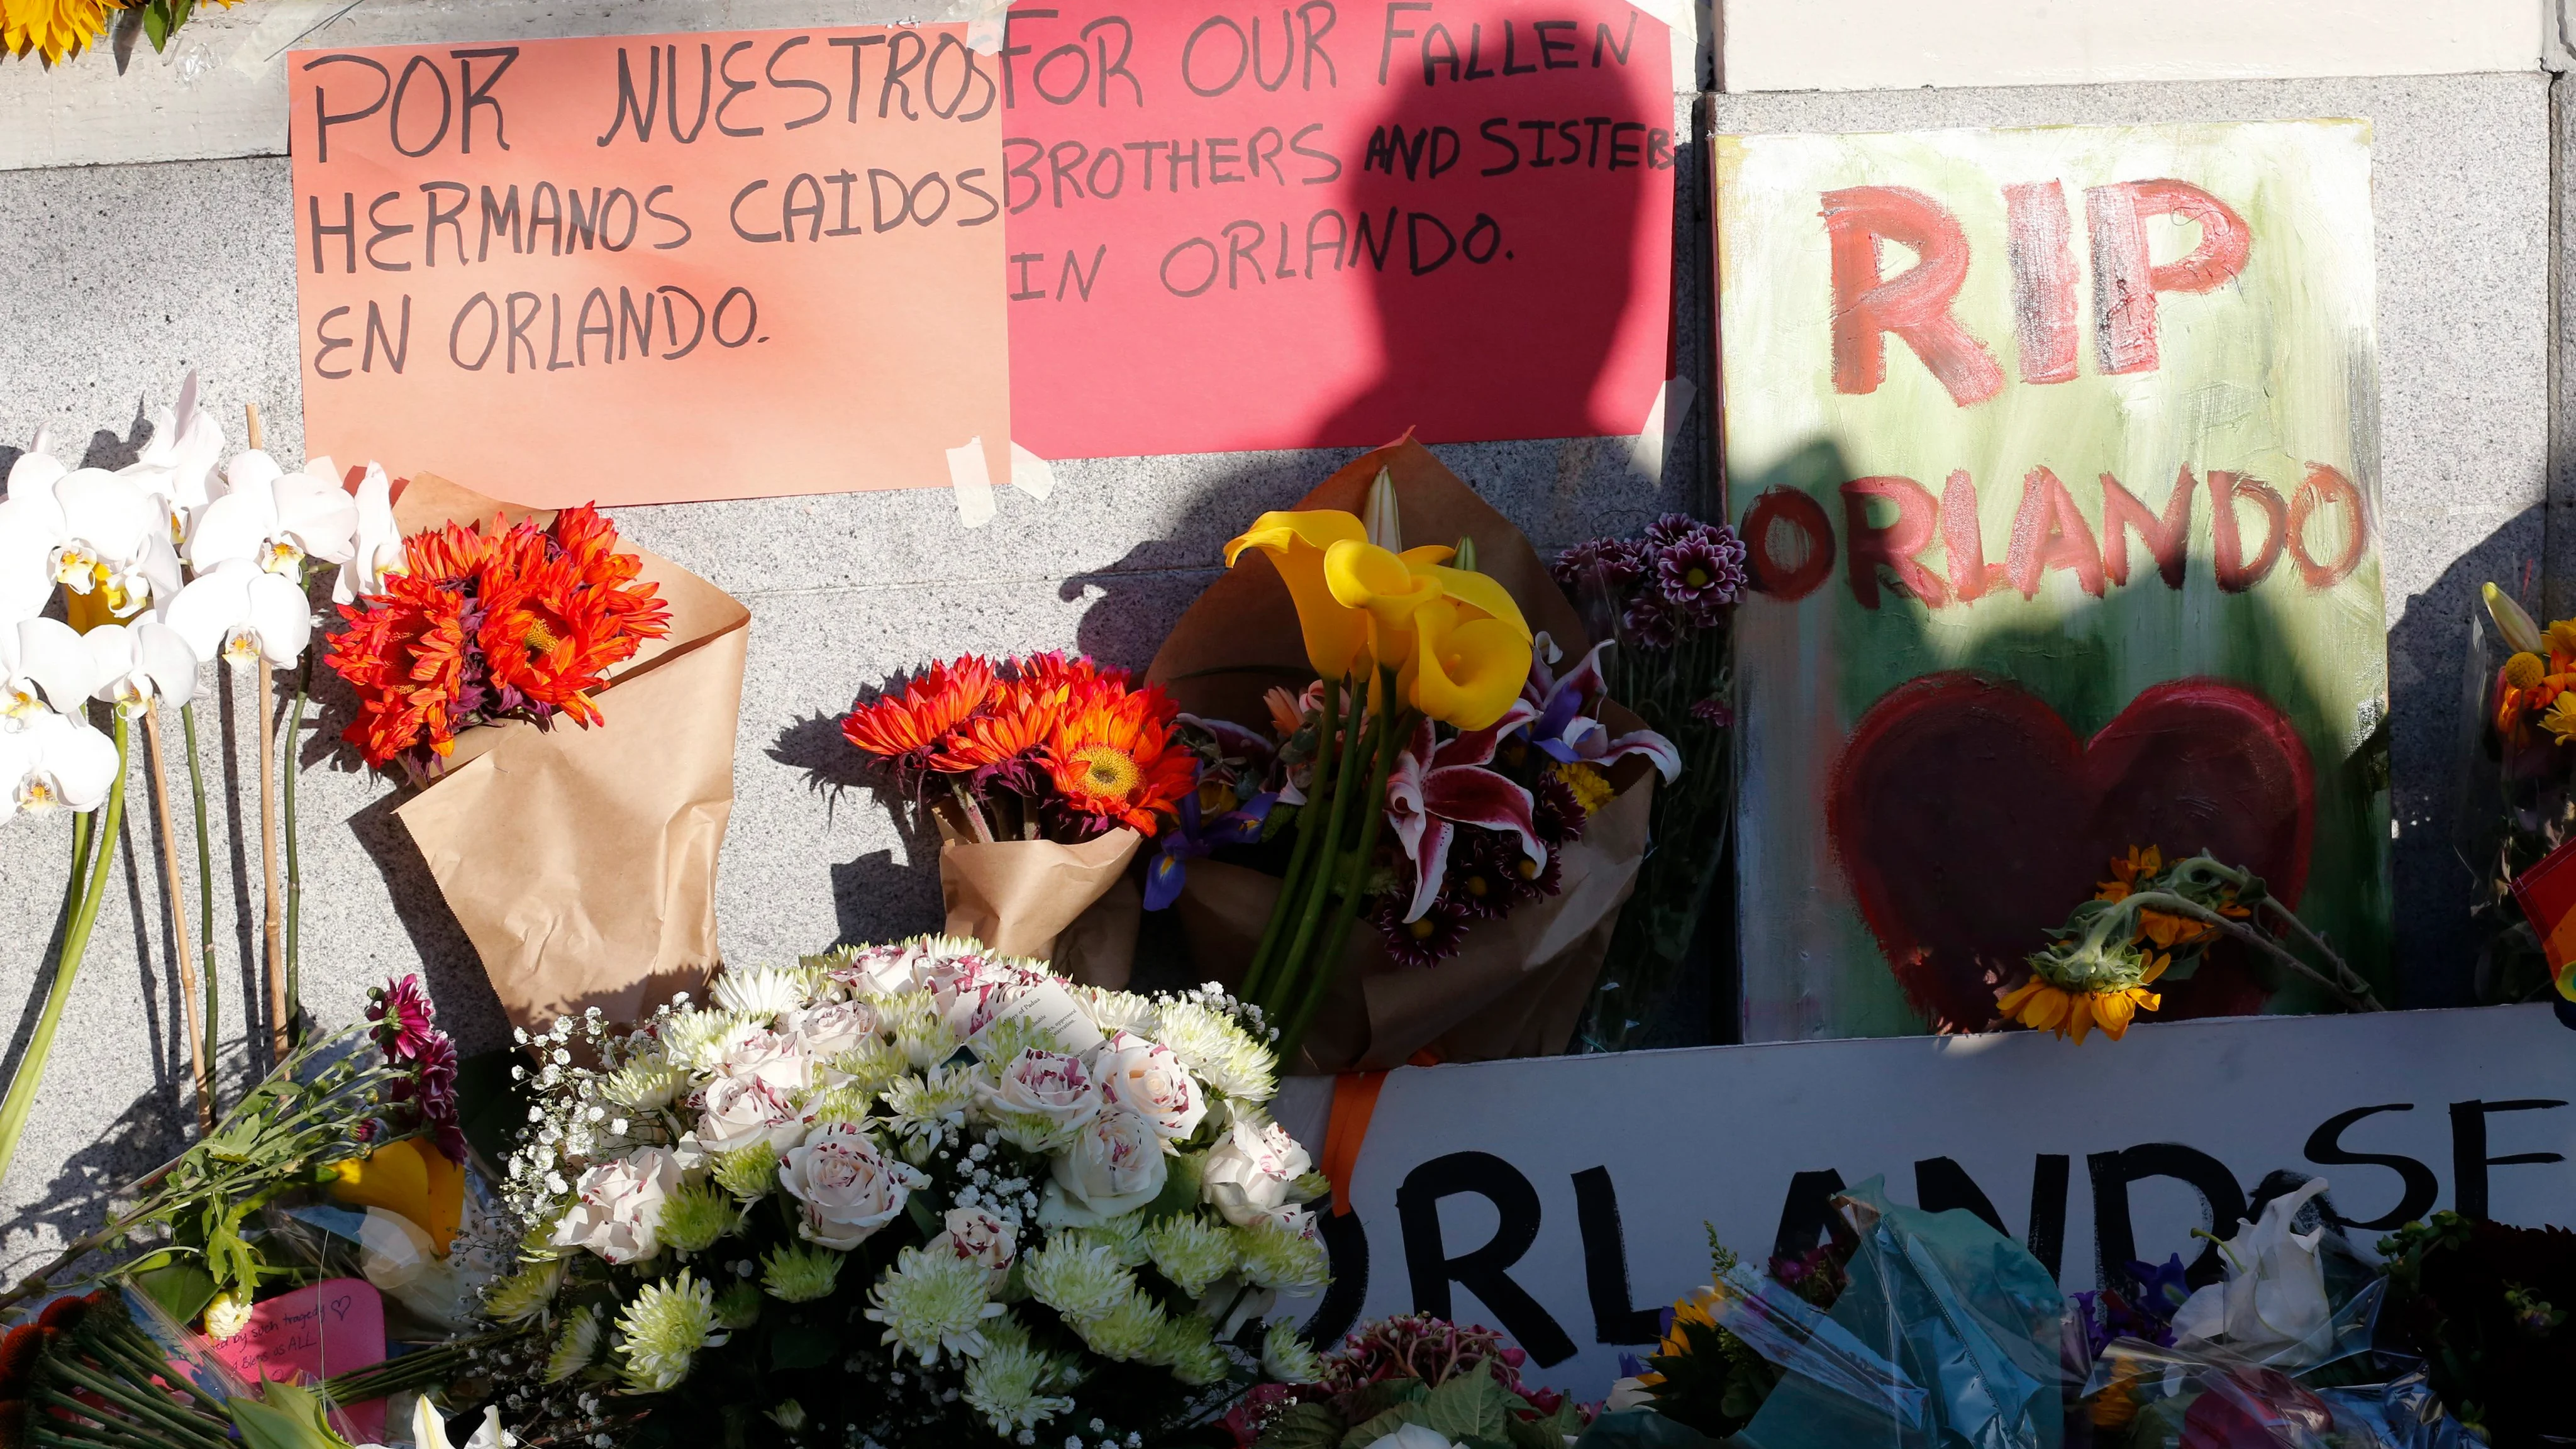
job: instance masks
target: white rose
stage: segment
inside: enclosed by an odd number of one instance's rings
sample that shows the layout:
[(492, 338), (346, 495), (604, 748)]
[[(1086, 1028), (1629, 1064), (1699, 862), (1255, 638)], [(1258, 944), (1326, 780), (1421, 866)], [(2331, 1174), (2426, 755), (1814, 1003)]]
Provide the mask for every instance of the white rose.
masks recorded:
[(814, 1128), (800, 1145), (781, 1155), (780, 1186), (803, 1205), (802, 1236), (821, 1246), (845, 1252), (855, 1247), (903, 1211), (910, 1191), (927, 1181), (915, 1169), (884, 1155), (863, 1127), (850, 1123), (831, 1123)]
[(650, 1258), (659, 1250), (658, 1227), (665, 1199), (681, 1185), (681, 1169), (675, 1154), (665, 1148), (647, 1147), (586, 1170), (576, 1184), (577, 1202), (558, 1223), (550, 1242), (558, 1248), (587, 1248), (613, 1264), (627, 1264)]
[(782, 1093), (802, 1092), (812, 1087), (812, 1063), (800, 1038), (784, 1032), (762, 1031), (735, 1045), (719, 1059), (716, 1070), (720, 1076), (763, 1080)]
[(979, 1082), (979, 1090), (994, 1110), (1038, 1116), (1070, 1128), (1094, 1117), (1105, 1106), (1100, 1083), (1080, 1058), (1031, 1048), (1024, 1051), (1002, 1071), (998, 1081)]
[(954, 1207), (945, 1214), (943, 1231), (929, 1241), (928, 1250), (934, 1254), (948, 1253), (964, 1260), (976, 1262), (987, 1268), (993, 1289), (1000, 1289), (1016, 1256), (1015, 1233), (1007, 1224), (979, 1208)]
[(919, 971), (927, 956), (917, 945), (875, 945), (855, 953), (850, 960), (827, 969), (826, 977), (858, 998), (900, 995), (920, 988)]
[(826, 1059), (852, 1050), (878, 1035), (883, 1021), (876, 1007), (864, 1001), (823, 1005), (789, 1014), (784, 1030), (800, 1043), (809, 1059)]
[(1313, 1168), (1309, 1154), (1283, 1127), (1262, 1117), (1243, 1112), (1235, 1118), (1229, 1134), (1205, 1155), (1204, 1196), (1228, 1222), (1245, 1227), (1277, 1214), (1287, 1203), (1293, 1181)]
[(1186, 1138), (1207, 1114), (1207, 1104), (1200, 1086), (1168, 1047), (1122, 1031), (1110, 1037), (1098, 1053), (1095, 1068), (1104, 1081), (1109, 1100), (1146, 1119), (1163, 1139)]
[(1053, 1158), (1052, 1173), (1055, 1184), (1090, 1213), (1109, 1218), (1147, 1205), (1160, 1195), (1168, 1174), (1162, 1143), (1154, 1125), (1135, 1113), (1114, 1107), (1099, 1113), (1081, 1127), (1069, 1145)]
[(725, 1153), (764, 1141), (773, 1147), (785, 1147), (801, 1130), (798, 1115), (782, 1090), (757, 1075), (719, 1076), (704, 1090), (700, 1123), (695, 1134), (698, 1146), (711, 1153)]
[(927, 973), (926, 985), (951, 1031), (961, 1042), (970, 1040), (1003, 1015), (1037, 978), (1023, 967), (978, 956), (968, 956), (942, 963)]

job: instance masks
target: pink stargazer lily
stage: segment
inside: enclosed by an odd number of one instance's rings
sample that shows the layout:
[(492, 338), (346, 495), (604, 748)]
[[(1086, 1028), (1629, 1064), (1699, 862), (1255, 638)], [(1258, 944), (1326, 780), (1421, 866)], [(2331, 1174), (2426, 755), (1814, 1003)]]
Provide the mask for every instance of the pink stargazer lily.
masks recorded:
[(1587, 714), (1608, 691), (1599, 658), (1611, 641), (1596, 645), (1562, 676), (1553, 674), (1551, 657), (1558, 651), (1546, 633), (1536, 635), (1531, 673), (1522, 693), (1530, 744), (1560, 763), (1585, 763), (1602, 766), (1630, 755), (1645, 755), (1669, 784), (1682, 769), (1678, 749), (1669, 739), (1651, 730), (1638, 730), (1612, 737), (1603, 722)]
[(1420, 919), (1440, 892), (1457, 823), (1517, 833), (1526, 854), (1543, 867), (1548, 853), (1536, 835), (1532, 799), (1528, 790), (1487, 768), (1503, 735), (1532, 718), (1531, 706), (1517, 700), (1492, 727), (1438, 742), (1431, 720), (1423, 720), (1388, 776), (1386, 809), (1398, 840), (1415, 869), (1417, 884), (1405, 921)]

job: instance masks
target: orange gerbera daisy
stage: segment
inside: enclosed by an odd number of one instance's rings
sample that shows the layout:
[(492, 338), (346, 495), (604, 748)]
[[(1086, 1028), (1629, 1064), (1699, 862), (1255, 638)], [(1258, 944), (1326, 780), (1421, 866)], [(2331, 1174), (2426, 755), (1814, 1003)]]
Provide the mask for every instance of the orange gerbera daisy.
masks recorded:
[(954, 743), (954, 731), (988, 702), (997, 684), (989, 661), (972, 655), (934, 664), (910, 681), (900, 695), (888, 693), (873, 702), (857, 703), (841, 723), (845, 738), (858, 749), (892, 763), (913, 768), (969, 769), (940, 762), (939, 751)]
[(1050, 740), (1069, 696), (1064, 688), (1044, 688), (1024, 679), (996, 684), (984, 710), (962, 721), (949, 737), (936, 767), (953, 771), (976, 771), (1000, 768), (1031, 757)]
[(1196, 755), (1173, 737), (1170, 728), (1178, 707), (1157, 687), (1129, 691), (1121, 682), (1101, 678), (1075, 690), (1040, 757), (1067, 809), (1104, 829), (1124, 824), (1151, 836), (1195, 783)]

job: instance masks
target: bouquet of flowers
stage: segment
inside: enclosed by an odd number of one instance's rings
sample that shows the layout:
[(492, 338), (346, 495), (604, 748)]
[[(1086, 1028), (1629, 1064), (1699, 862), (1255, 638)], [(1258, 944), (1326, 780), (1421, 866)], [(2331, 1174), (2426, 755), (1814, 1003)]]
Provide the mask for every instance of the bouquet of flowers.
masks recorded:
[(2529, 920), (2514, 883), (2576, 838), (2576, 750), (2566, 746), (2576, 733), (2576, 619), (2560, 620), (2543, 629), (2493, 582), (2483, 586), (2488, 620), (2508, 655), (2496, 666), (2482, 643), (2473, 647), (2471, 661), (2478, 674), (2485, 767), (2492, 772), (2497, 807), (2493, 814), (2469, 823), (2464, 855), (2482, 863), (2475, 912), (2489, 927), (2475, 982), (2480, 999), (2492, 1003), (2545, 999), (2555, 985), (2562, 994), (2576, 989), (2576, 977), (2562, 979), (2543, 947), (2542, 935), (2556, 922)]
[(1354, 461), (1292, 510), (1264, 514), (1226, 550), (1232, 571), (1203, 594), (1167, 640), (1151, 672), (1183, 702), (1182, 729), (1201, 759), (1200, 787), (1147, 873), (1149, 902), (1174, 904), (1194, 957), (1212, 971), (1242, 971), (1238, 990), (1282, 1026), (1282, 1058), (1314, 1071), (1393, 1066), (1424, 1055), (1466, 1061), (1564, 1050), (1644, 848), (1651, 781), (1680, 769), (1678, 750), (1611, 700), (1603, 651), (1583, 646), (1581, 622), (1524, 537), (1409, 438)]
[(1260, 1018), (1213, 989), (1156, 998), (1082, 988), (965, 940), (922, 938), (717, 975), (709, 1003), (672, 1002), (631, 1033), (610, 1030), (595, 1014), (535, 1036), (537, 1108), (509, 1168), (508, 1203), (528, 1225), (524, 1265), (486, 1296), (493, 1318), (545, 1328), (504, 1400), (524, 1436), (541, 1441), (739, 1442), (746, 1433), (820, 1445), (935, 1446), (997, 1443), (1138, 1446), (1205, 1419), (1259, 1376), (1286, 1376), (1309, 1362), (1289, 1322), (1262, 1323), (1276, 1295), (1320, 1286), (1326, 1258), (1303, 1202), (1325, 1191), (1304, 1150), (1263, 1113), (1276, 1073)]
[(1562, 1449), (1590, 1420), (1590, 1414), (1557, 1391), (1526, 1386), (1518, 1373), (1527, 1356), (1488, 1328), (1459, 1326), (1421, 1313), (1383, 1319), (1352, 1332), (1341, 1346), (1318, 1358), (1310, 1353), (1299, 1382), (1258, 1385), (1225, 1417), (1238, 1449), (1304, 1449), (1333, 1445), (1477, 1449)]
[(1673, 744), (1678, 775), (1654, 799), (1649, 829), (1653, 842), (1605, 959), (1582, 1031), (1588, 1049), (1617, 1050), (1643, 1043), (1680, 981), (1731, 834), (1733, 798), (1730, 617), (1747, 580), (1745, 546), (1730, 526), (1667, 513), (1636, 538), (1594, 538), (1565, 551), (1550, 565), (1554, 578), (1577, 603), (1596, 638), (1617, 640), (1605, 669), (1609, 691)]
[[(1125, 984), (1136, 932), (1137, 893), (1124, 877), (1141, 841), (1174, 820), (1195, 783), (1196, 759), (1174, 732), (1176, 706), (1164, 691), (1083, 658), (1048, 652), (996, 664), (976, 655), (943, 661), (855, 706), (842, 720), (843, 735), (868, 760), (891, 796), (934, 820), (942, 837), (941, 870), (949, 934), (983, 940), (1002, 952), (1052, 959), (1065, 974), (1111, 987)], [(1084, 931), (1067, 934), (1088, 913)]]
[(325, 662), (353, 687), (359, 711), (342, 735), (376, 768), (398, 761), (415, 782), (434, 778), (445, 768), (461, 729), (515, 717), (545, 728), (559, 715), (587, 728), (603, 718), (587, 693), (601, 688), (609, 670), (632, 659), (644, 640), (665, 636), (670, 619), (652, 582), (638, 582), (639, 559), (618, 551), (616, 531), (593, 507), (562, 510), (549, 522), (492, 520), (470, 527), (451, 524), (404, 539), (400, 563), (379, 573), (375, 589), (338, 608), (346, 627), (332, 638)]
[(2548, 1443), (2542, 1436), (2576, 1434), (2576, 1413), (2561, 1386), (2576, 1368), (2576, 1328), (2569, 1311), (2576, 1306), (2576, 1235), (2563, 1228), (2520, 1228), (2443, 1212), (2426, 1222), (2410, 1224), (2377, 1245), (2387, 1261), (2390, 1316), (2427, 1361), (2431, 1384), (2462, 1419), (2479, 1427), (2495, 1445)]

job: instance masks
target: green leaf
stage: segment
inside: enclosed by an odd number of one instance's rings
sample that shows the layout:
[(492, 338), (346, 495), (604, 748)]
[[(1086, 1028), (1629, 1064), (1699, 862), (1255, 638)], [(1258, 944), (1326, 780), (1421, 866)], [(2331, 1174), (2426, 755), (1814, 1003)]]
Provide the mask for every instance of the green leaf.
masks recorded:
[(906, 1213), (913, 1225), (926, 1237), (936, 1237), (944, 1228), (939, 1216), (935, 1214), (924, 1197), (919, 1194), (911, 1194), (906, 1201)]
[(1347, 1429), (1343, 1419), (1327, 1404), (1301, 1401), (1270, 1422), (1259, 1440), (1257, 1449), (1336, 1449)]
[(1203, 1153), (1184, 1153), (1167, 1159), (1167, 1178), (1163, 1190), (1144, 1211), (1144, 1222), (1151, 1224), (1191, 1211), (1197, 1206), (1202, 1195), (1205, 1157)]
[(152, 0), (143, 13), (142, 22), (145, 33), (156, 52), (164, 50), (172, 30), (172, 23), (168, 8), (168, 0)]
[(1425, 1425), (1454, 1442), (1470, 1440), (1501, 1441), (1507, 1439), (1513, 1396), (1491, 1373), (1480, 1369), (1451, 1379), (1432, 1390), (1421, 1406)]
[(1365, 1386), (1350, 1395), (1346, 1411), (1355, 1420), (1365, 1421), (1392, 1408), (1407, 1404), (1417, 1404), (1427, 1396), (1428, 1386), (1418, 1379), (1408, 1377), (1382, 1380)]
[(266, 1383), (258, 1400), (245, 1396), (232, 1398), (228, 1407), (247, 1449), (345, 1449), (345, 1443), (325, 1425), (321, 1401), (308, 1391), (280, 1382)]
[(1364, 1449), (1406, 1425), (1424, 1422), (1424, 1412), (1420, 1404), (1406, 1403), (1364, 1420), (1345, 1434), (1341, 1441), (1340, 1449)]
[(773, 1370), (784, 1372), (818, 1367), (830, 1361), (838, 1350), (837, 1336), (822, 1327), (806, 1325), (782, 1325), (770, 1335), (769, 1347)]
[(195, 1322), (215, 1293), (216, 1285), (212, 1276), (197, 1262), (170, 1260), (133, 1275), (137, 1286), (172, 1319), (183, 1324)]

